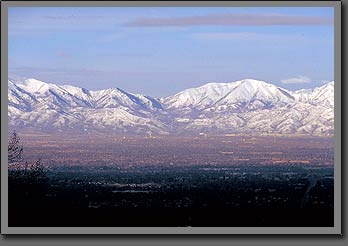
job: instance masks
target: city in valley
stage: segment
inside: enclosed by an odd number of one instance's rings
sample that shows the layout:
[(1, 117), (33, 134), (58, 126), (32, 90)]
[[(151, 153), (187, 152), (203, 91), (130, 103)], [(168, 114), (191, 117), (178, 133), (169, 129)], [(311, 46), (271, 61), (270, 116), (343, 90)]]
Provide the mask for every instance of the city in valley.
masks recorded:
[(156, 167), (165, 166), (208, 165), (212, 166), (229, 165), (278, 165), (303, 164), (309, 166), (333, 166), (333, 157), (334, 139), (326, 137), (292, 136), (281, 135), (267, 136), (237, 135), (210, 135), (203, 133), (194, 136), (151, 136), (93, 135), (77, 135), (73, 136), (63, 135), (25, 134), (21, 136), (25, 147), (24, 155), (25, 159), (33, 161), (40, 157), (46, 165), (51, 167), (76, 166), (96, 167), (101, 166), (124, 168), (147, 166), (151, 165)]
[(334, 138), (303, 135), (235, 135), (231, 134), (219, 135), (202, 134), (182, 136), (163, 136), (151, 135), (137, 136), (92, 134), (94, 135), (70, 135), (27, 133), (20, 133), (23, 146), (23, 159), (29, 163), (40, 159), (49, 181), (43, 189), (43, 195), (32, 196), (24, 202), (12, 192), (13, 201), (10, 196), (9, 224), (15, 226), (67, 226), (333, 226), (334, 188)]

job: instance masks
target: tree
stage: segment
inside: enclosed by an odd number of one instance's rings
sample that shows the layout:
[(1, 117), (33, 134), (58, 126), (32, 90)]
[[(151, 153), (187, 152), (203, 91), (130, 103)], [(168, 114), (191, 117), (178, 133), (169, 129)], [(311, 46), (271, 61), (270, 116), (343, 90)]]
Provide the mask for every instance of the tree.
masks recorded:
[[(17, 133), (14, 131), (10, 136), (8, 143), (8, 196), (9, 218), (9, 223), (16, 224), (26, 224), (30, 220), (36, 216), (40, 217), (38, 213), (41, 213), (41, 208), (45, 208), (48, 202), (47, 195), (49, 192), (49, 187), (48, 183), (49, 181), (46, 170), (43, 165), (40, 159), (31, 163), (22, 159), (23, 150), (23, 146)], [(32, 217), (33, 213), (34, 217)]]
[[(44, 185), (48, 180), (45, 169), (40, 159), (30, 165), (27, 161), (22, 165), (23, 160), (22, 156), (23, 150), (23, 146), (20, 141), (20, 138), (17, 133), (13, 131), (9, 140), (8, 145), (8, 163), (10, 164), (17, 163), (21, 165), (10, 166), (8, 174), (9, 180), (9, 186), (36, 185)], [(28, 186), (25, 188), (29, 188)]]
[(21, 161), (22, 159), (23, 147), (20, 143), (20, 138), (18, 135), (15, 131), (13, 131), (10, 138), (8, 145), (8, 163), (12, 163)]

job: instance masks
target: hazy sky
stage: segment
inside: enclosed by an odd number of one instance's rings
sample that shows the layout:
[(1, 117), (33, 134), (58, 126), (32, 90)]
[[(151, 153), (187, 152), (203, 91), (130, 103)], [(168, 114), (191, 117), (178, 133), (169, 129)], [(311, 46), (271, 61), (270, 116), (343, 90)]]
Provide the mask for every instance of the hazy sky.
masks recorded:
[(129, 7), (110, 7), (106, 8), (84, 7), (75, 8), (69, 7), (10, 7), (9, 12), (9, 76), (33, 77), (48, 82), (74, 85), (91, 89), (100, 89), (116, 87), (135, 93), (141, 93), (157, 97), (170, 95), (187, 88), (199, 86), (209, 82), (230, 82), (246, 78), (252, 78), (262, 80), (290, 89), (311, 88), (332, 80), (334, 76), (334, 33), (333, 23), (334, 9), (317, 7), (297, 8), (298, 7), (256, 8), (166, 7), (145, 7), (141, 8)]

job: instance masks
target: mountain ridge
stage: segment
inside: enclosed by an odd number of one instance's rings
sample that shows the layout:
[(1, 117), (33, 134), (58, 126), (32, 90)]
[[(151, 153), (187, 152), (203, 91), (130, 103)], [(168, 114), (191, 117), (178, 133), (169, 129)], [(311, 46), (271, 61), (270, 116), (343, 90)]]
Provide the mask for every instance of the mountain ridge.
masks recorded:
[(29, 128), (36, 129), (40, 131), (110, 132), (124, 134), (147, 134), (151, 132), (155, 134), (198, 134), (202, 132), (221, 133), (247, 133), (308, 134), (320, 135), (333, 134), (334, 88), (333, 81), (322, 86), (311, 89), (291, 91), (260, 80), (248, 79), (227, 83), (210, 83), (194, 88), (190, 88), (179, 92), (171, 96), (157, 99), (146, 95), (130, 93), (119, 88), (113, 88), (101, 90), (91, 90), (69, 85), (58, 85), (34, 79), (29, 79), (18, 81), (8, 79), (8, 91), (9, 101), (8, 108), (9, 126), (22, 129)]

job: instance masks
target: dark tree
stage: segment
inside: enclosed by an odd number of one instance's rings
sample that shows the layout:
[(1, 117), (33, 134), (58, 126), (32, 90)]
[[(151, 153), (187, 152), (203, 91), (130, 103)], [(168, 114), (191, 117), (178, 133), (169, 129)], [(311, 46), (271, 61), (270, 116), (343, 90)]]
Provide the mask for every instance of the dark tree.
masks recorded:
[[(10, 167), (10, 174), (14, 175), (14, 178), (30, 179), (32, 181), (38, 181), (45, 180), (46, 178), (45, 169), (40, 159), (35, 162), (36, 163), (30, 164), (27, 162), (24, 163), (24, 167), (23, 165), (19, 165), (19, 167), (15, 168)], [(23, 146), (20, 141), (20, 137), (18, 135), (15, 131), (13, 131), (10, 138), (8, 145), (8, 163), (19, 163), (23, 161), (22, 156), (23, 150)], [(10, 178), (12, 177), (11, 175)]]
[(21, 145), (20, 138), (14, 130), (8, 143), (8, 163), (16, 165), (9, 165), (8, 173), (9, 195), (10, 201), (12, 201), (15, 206), (20, 206), (25, 204), (23, 199), (27, 199), (32, 200), (33, 198), (42, 197), (44, 194), (47, 187), (48, 178), (46, 174), (46, 171), (40, 159), (33, 163), (23, 162), (22, 156), (23, 150), (23, 146)]
[(8, 144), (8, 163), (12, 163), (21, 161), (22, 159), (23, 147), (20, 143), (20, 138), (16, 132), (14, 131), (13, 131), (10, 137)]

